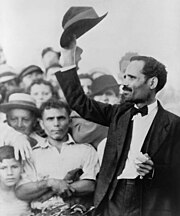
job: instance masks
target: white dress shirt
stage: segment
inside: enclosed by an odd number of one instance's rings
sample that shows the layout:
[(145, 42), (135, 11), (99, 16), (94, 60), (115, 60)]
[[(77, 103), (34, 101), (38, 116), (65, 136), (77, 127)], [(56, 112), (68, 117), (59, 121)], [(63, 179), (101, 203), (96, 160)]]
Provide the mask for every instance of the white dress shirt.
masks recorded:
[(134, 179), (139, 175), (137, 171), (135, 160), (141, 155), (141, 149), (142, 147), (147, 134), (153, 121), (158, 109), (157, 102), (156, 100), (155, 102), (149, 105), (148, 106), (148, 114), (142, 117), (140, 113), (139, 113), (133, 117), (133, 126), (132, 137), (130, 147), (126, 161), (125, 166), (122, 172), (117, 178), (118, 179)]

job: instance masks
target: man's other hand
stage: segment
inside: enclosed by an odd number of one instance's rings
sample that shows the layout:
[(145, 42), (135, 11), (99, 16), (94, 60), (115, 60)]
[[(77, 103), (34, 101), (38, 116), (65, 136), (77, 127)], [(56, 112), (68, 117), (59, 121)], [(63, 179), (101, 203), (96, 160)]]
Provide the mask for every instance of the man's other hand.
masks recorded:
[(136, 164), (137, 168), (137, 171), (140, 176), (140, 178), (142, 178), (146, 175), (151, 173), (152, 172), (153, 172), (154, 163), (153, 162), (151, 159), (152, 158), (150, 158), (145, 161), (146, 162)]

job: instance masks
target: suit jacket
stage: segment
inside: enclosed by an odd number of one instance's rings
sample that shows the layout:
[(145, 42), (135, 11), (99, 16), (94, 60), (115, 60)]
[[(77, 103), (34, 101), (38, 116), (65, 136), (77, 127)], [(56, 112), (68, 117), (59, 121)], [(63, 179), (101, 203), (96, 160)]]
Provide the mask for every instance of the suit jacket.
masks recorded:
[[(173, 210), (175, 215), (177, 215), (175, 204), (178, 200), (177, 200), (179, 188), (178, 186), (180, 166), (180, 141), (179, 137), (180, 129), (180, 118), (177, 116), (163, 109), (163, 108), (158, 101), (158, 111), (146, 137), (141, 150), (148, 153), (154, 162), (154, 174), (152, 179), (147, 177), (141, 180), (139, 178), (139, 183), (141, 190), (141, 212), (143, 216), (160, 216), (173, 215)], [(130, 121), (130, 110), (133, 104), (126, 103), (119, 105), (104, 104), (90, 99), (85, 95), (81, 87), (75, 68), (62, 73), (57, 71), (56, 76), (65, 95), (68, 102), (72, 109), (77, 111), (83, 118), (105, 126), (109, 127), (107, 141), (101, 168), (97, 182), (94, 200), (94, 203), (97, 210), (96, 213), (103, 211), (103, 207), (108, 200), (112, 198), (117, 179), (113, 177), (116, 173), (118, 163), (122, 156), (129, 123)], [(122, 172), (126, 158), (121, 160), (121, 166), (119, 172), (120, 174)]]

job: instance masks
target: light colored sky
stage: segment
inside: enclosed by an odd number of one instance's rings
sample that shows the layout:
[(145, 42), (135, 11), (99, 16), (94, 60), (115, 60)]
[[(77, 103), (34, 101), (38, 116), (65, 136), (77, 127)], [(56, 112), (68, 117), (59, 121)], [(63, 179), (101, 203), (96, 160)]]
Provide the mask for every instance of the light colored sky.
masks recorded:
[(142, 55), (149, 55), (154, 57), (166, 65), (169, 73), (169, 81), (175, 88), (180, 89), (179, 81), (180, 75), (180, 0), (0, 0), (0, 43), (3, 47), (9, 64), (17, 68), (21, 68), (30, 64), (36, 64), (42, 66), (40, 53), (43, 48), (49, 46), (59, 49), (59, 40), (62, 30), (61, 24), (64, 13), (72, 6), (93, 6), (100, 16), (107, 12), (107, 17), (95, 27), (78, 40), (78, 44), (84, 51), (80, 65), (81, 72), (87, 72), (95, 67), (102, 67), (108, 69), (113, 75), (117, 76), (119, 69), (118, 63), (121, 57), (126, 52), (130, 51), (137, 52)]

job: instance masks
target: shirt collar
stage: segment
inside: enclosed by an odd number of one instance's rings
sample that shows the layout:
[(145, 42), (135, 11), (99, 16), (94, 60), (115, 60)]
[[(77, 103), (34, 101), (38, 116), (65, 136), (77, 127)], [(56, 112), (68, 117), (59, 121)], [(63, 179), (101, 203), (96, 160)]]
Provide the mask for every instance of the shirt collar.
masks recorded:
[(152, 112), (153, 110), (157, 108), (158, 104), (157, 105), (157, 100), (154, 101), (156, 102), (151, 103), (153, 104), (148, 105), (148, 114)]
[[(148, 114), (149, 114), (155, 109), (158, 107), (157, 100), (155, 100), (155, 101), (147, 106), (148, 108)], [(135, 103), (134, 107), (138, 109), (137, 105)]]
[[(38, 143), (36, 147), (47, 148), (51, 147), (53, 146), (49, 143), (47, 137), (44, 142)], [(68, 140), (63, 143), (63, 145), (68, 145), (75, 144), (75, 142), (70, 134), (68, 134)]]

